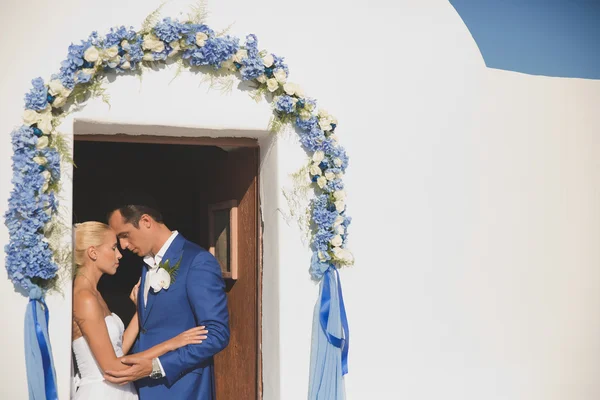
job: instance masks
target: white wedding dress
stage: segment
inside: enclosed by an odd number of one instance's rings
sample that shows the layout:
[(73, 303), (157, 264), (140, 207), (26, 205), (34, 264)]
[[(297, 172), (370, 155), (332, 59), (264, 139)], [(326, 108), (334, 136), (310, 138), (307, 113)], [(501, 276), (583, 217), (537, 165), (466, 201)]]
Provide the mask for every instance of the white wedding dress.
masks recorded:
[[(71, 398), (75, 400), (137, 400), (138, 396), (132, 382), (122, 386), (113, 384), (104, 380), (102, 370), (96, 361), (86, 340), (83, 336), (72, 342), (72, 347), (79, 370), (79, 375), (73, 378)], [(116, 314), (112, 313), (105, 320), (112, 345), (117, 357), (123, 356), (122, 341), (124, 330), (124, 325), (122, 321)]]

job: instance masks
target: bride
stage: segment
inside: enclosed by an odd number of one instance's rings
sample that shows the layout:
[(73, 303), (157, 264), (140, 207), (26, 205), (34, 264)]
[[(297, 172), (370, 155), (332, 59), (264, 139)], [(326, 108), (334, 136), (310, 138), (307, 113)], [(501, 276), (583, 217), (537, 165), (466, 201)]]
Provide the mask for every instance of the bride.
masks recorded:
[[(119, 358), (128, 353), (138, 335), (139, 326), (137, 312), (126, 329), (118, 315), (111, 313), (97, 288), (98, 281), (103, 274), (115, 274), (122, 256), (117, 247), (117, 237), (108, 225), (98, 222), (90, 221), (75, 225), (74, 257), (77, 270), (73, 291), (73, 307), (72, 346), (79, 372), (74, 382), (77, 387), (71, 399), (80, 400), (110, 399), (115, 400), (133, 400), (138, 399), (135, 388), (131, 382), (122, 386), (113, 384), (104, 380), (102, 372), (108, 370), (115, 371), (129, 367), (121, 363)], [(186, 331), (137, 355), (141, 357), (154, 358), (189, 344), (199, 344), (206, 338), (207, 331), (201, 326)], [(131, 292), (130, 298), (137, 305), (138, 283)]]

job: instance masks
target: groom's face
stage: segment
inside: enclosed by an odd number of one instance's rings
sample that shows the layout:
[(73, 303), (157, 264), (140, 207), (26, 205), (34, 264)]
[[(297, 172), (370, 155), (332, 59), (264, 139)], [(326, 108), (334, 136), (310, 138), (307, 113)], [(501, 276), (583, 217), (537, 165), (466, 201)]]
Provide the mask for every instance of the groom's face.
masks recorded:
[(145, 224), (145, 218), (150, 218), (146, 215), (142, 216), (137, 227), (136, 227), (131, 223), (126, 222), (119, 210), (116, 210), (111, 216), (109, 220), (110, 227), (116, 232), (121, 248), (129, 250), (135, 254), (142, 257), (151, 253), (152, 245), (152, 239), (147, 224)]

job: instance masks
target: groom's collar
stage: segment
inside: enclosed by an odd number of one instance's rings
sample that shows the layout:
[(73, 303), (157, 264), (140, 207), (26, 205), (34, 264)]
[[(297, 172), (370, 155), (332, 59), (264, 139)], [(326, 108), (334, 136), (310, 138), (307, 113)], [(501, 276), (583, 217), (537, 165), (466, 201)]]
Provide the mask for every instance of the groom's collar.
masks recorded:
[(162, 260), (165, 254), (179, 233), (176, 229), (163, 245), (156, 255), (151, 255), (145, 256), (143, 260), (148, 266), (150, 270), (156, 269)]

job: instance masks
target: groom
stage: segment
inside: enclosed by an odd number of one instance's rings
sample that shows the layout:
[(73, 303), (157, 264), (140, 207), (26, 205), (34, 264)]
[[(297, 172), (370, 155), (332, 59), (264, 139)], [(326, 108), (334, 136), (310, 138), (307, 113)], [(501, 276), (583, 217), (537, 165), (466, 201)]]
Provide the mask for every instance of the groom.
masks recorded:
[[(200, 344), (187, 345), (153, 360), (143, 359), (134, 355), (123, 357), (122, 362), (130, 367), (122, 371), (105, 371), (105, 379), (116, 384), (135, 381), (141, 400), (176, 399), (188, 399), (209, 400), (215, 399), (214, 366), (213, 356), (226, 347), (229, 341), (228, 311), (224, 283), (218, 262), (210, 253), (187, 240), (176, 231), (171, 231), (164, 223), (157, 206), (151, 198), (142, 194), (130, 194), (123, 197), (118, 205), (113, 208), (108, 215), (110, 227), (117, 233), (121, 246), (144, 258), (144, 264), (138, 297), (138, 315), (140, 326), (139, 335), (133, 349), (134, 353), (140, 352), (169, 339), (188, 329), (198, 326), (205, 326), (208, 331), (207, 338)], [(168, 268), (176, 271), (169, 285), (165, 285), (165, 266), (168, 260)]]

